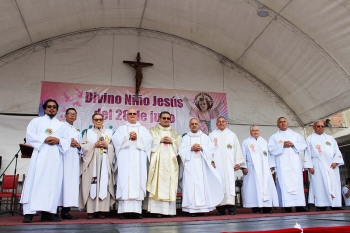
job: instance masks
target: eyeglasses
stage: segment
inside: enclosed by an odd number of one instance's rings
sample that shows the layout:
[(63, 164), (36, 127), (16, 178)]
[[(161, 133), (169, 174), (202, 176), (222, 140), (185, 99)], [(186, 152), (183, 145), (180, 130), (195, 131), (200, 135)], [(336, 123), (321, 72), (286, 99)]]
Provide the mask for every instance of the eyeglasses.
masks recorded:
[(165, 121), (166, 120), (171, 120), (171, 118), (169, 117), (163, 117), (161, 118)]
[(73, 113), (68, 113), (65, 115), (71, 115), (69, 116), (75, 117), (78, 115)]
[(324, 128), (326, 127), (322, 125), (318, 125), (315, 127), (320, 128)]
[(128, 113), (128, 115), (131, 115), (129, 116), (133, 115), (137, 115), (137, 113)]
[(97, 122), (100, 121), (102, 122), (104, 119), (102, 118), (98, 118), (96, 119), (92, 119)]
[(57, 109), (57, 105), (47, 105), (46, 108), (48, 108), (51, 109), (49, 108)]

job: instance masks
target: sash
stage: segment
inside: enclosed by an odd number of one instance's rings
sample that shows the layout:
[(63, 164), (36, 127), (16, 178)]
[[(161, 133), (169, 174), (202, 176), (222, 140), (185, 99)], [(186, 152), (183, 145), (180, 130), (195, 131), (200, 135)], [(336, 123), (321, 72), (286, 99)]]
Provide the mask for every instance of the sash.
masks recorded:
[[(195, 176), (193, 180), (194, 182), (194, 191), (195, 205), (198, 206), (205, 206), (206, 204), (206, 195), (204, 181), (204, 175), (203, 170), (204, 170), (202, 158), (202, 156), (204, 160), (203, 152), (201, 151), (192, 151), (191, 154), (191, 158), (193, 166), (193, 173)], [(190, 143), (191, 147), (196, 143), (202, 145), (201, 140), (201, 134), (198, 136), (190, 136)]]
[[(297, 177), (293, 174), (295, 174), (296, 169), (293, 169), (294, 164), (291, 160), (292, 155), (293, 156), (300, 156), (292, 149), (294, 148), (284, 148), (284, 152), (283, 155), (279, 156), (280, 160), (280, 164), (282, 168), (280, 169), (283, 176), (284, 182), (288, 193), (293, 194), (298, 194)], [(285, 133), (280, 133), (280, 131), (278, 131), (276, 136), (275, 137), (276, 143), (281, 144), (283, 145), (284, 141), (289, 141), (296, 142), (297, 140), (297, 136), (294, 132), (289, 129), (283, 132)]]
[(258, 182), (259, 191), (263, 201), (267, 201), (270, 200), (270, 196), (268, 186), (268, 180), (270, 173), (269, 165), (268, 162), (267, 143), (263, 141), (259, 136), (257, 140), (255, 138), (251, 137), (249, 137), (248, 142), (248, 148), (250, 152), (251, 158), (253, 162), (255, 171), (256, 171), (256, 178)]
[(131, 140), (130, 152), (129, 157), (129, 161), (127, 166), (137, 167), (139, 169), (129, 169), (129, 171), (133, 171), (134, 172), (129, 172), (128, 177), (128, 189), (129, 187), (128, 194), (128, 199), (139, 199), (140, 195), (141, 180), (140, 175), (141, 168), (140, 167), (140, 151), (142, 151), (138, 149), (138, 144), (140, 144), (140, 140), (139, 127), (137, 126), (131, 126), (127, 125), (127, 132), (129, 136), (130, 132), (135, 131), (137, 135), (137, 139), (135, 140)]
[[(97, 159), (96, 152), (95, 150), (94, 157), (92, 167), (93, 168), (91, 181), (90, 192), (90, 197), (93, 199), (97, 198), (96, 197), (97, 191), (97, 181), (99, 177), (100, 188), (99, 191), (99, 197), (103, 200), (107, 197), (108, 181), (107, 157), (107, 150), (103, 148), (99, 148), (99, 154), (102, 155), (102, 161), (100, 173), (100, 177), (97, 176)], [(95, 142), (99, 141), (101, 137), (103, 137), (105, 142), (108, 144), (110, 140), (108, 135), (106, 135), (106, 132), (104, 133), (100, 131), (96, 134), (93, 130), (88, 130), (87, 138), (89, 142)]]
[(330, 141), (325, 134), (319, 135), (315, 134), (314, 132), (311, 136), (310, 140), (312, 148), (313, 153), (312, 154), (314, 158), (318, 158), (325, 170), (325, 175), (326, 180), (325, 181), (328, 185), (328, 192), (334, 199), (335, 195), (335, 189), (334, 191), (335, 186), (334, 182), (335, 178), (334, 170), (330, 167), (332, 163), (333, 155), (334, 155)]

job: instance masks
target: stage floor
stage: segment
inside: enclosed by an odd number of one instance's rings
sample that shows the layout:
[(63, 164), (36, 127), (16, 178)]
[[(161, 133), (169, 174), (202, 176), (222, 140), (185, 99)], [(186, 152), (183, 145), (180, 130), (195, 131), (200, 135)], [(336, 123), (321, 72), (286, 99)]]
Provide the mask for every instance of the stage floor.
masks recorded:
[(38, 215), (31, 224), (22, 224), (22, 216), (12, 216), (4, 215), (0, 216), (0, 232), (32, 232), (55, 233), (66, 233), (71, 232), (78, 233), (107, 233), (111, 232), (130, 233), (141, 233), (162, 232), (167, 233), (200, 232), (208, 233), (213, 232), (257, 231), (293, 228), (296, 222), (300, 224), (302, 228), (319, 227), (348, 226), (350, 231), (350, 209), (346, 207), (346, 210), (336, 211), (317, 212), (313, 210), (307, 213), (300, 213), (284, 214), (277, 210), (272, 214), (255, 214), (245, 213), (247, 209), (237, 209), (235, 216), (219, 216), (211, 215), (204, 217), (194, 217), (180, 216), (173, 218), (163, 218), (159, 219), (150, 217), (146, 217), (141, 220), (121, 220), (115, 216), (111, 216), (107, 219), (85, 220), (86, 213), (72, 213), (74, 216), (79, 215), (80, 219), (72, 221), (68, 220), (61, 221), (57, 224), (45, 223), (40, 223)]

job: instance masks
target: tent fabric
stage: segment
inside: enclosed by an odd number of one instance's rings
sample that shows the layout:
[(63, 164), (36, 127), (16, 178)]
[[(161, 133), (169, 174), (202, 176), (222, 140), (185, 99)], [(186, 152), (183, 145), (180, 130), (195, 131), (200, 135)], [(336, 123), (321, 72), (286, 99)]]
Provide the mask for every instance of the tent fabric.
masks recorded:
[[(15, 51), (38, 42), (69, 33), (96, 28), (109, 28), (129, 27), (146, 29), (171, 34), (195, 42), (212, 50), (235, 62), (253, 74), (272, 89), (290, 108), (304, 125), (321, 118), (349, 108), (348, 100), (350, 96), (349, 83), (350, 55), (349, 32), (350, 14), (349, 16), (350, 2), (343, 0), (338, 1), (322, 0), (317, 1), (289, 0), (272, 1), (268, 0), (244, 0), (232, 1), (210, 0), (197, 1), (193, 0), (100, 0), (81, 0), (4, 0), (0, 6), (0, 66), (12, 66), (4, 62), (10, 54), (18, 56)], [(75, 70), (78, 77), (81, 72), (78, 82), (91, 82), (90, 76), (101, 77), (101, 83), (109, 74), (109, 63), (94, 65), (94, 73), (87, 74), (82, 67)], [(37, 81), (54, 78), (49, 73), (43, 78), (41, 73), (32, 77), (32, 88), (38, 90)], [(18, 110), (27, 111), (26, 106), (17, 106), (16, 101), (7, 103), (4, 111)], [(53, 67), (38, 62), (32, 65), (26, 64), (30, 70), (35, 68), (38, 74), (39, 66), (59, 71), (59, 67)], [(267, 9), (278, 17), (258, 17), (257, 8)], [(36, 53), (37, 58), (50, 62), (51, 54), (47, 54), (42, 50)], [(109, 62), (117, 61), (110, 56), (118, 55), (118, 51), (111, 53), (104, 51), (98, 56), (109, 57)], [(84, 52), (89, 55), (97, 48), (85, 41), (89, 45)], [(115, 45), (116, 39), (108, 38), (105, 43)], [(30, 109), (33, 110), (34, 101), (29, 100)], [(92, 57), (90, 63), (100, 58)], [(71, 59), (78, 64), (79, 60)], [(112, 76), (109, 81), (115, 82)], [(206, 85), (217, 85), (212, 82)], [(2, 76), (2, 80), (10, 77)], [(114, 73), (116, 66), (111, 69)], [(17, 79), (14, 83), (22, 81)]]

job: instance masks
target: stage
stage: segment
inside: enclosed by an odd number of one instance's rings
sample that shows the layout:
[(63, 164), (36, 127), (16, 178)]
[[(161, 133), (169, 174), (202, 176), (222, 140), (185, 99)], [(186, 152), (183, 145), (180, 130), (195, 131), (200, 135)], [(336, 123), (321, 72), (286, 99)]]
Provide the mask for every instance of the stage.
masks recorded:
[[(305, 230), (303, 232), (318, 232), (310, 230), (316, 227), (328, 227), (347, 226), (349, 230), (339, 232), (350, 232), (350, 207), (344, 210), (317, 212), (312, 208), (310, 212), (304, 213), (281, 213), (281, 210), (276, 210), (271, 214), (251, 214), (249, 209), (238, 208), (235, 215), (216, 216), (214, 212), (202, 217), (190, 217), (184, 214), (171, 218), (156, 218), (147, 215), (142, 219), (138, 220), (134, 219), (119, 219), (118, 215), (112, 214), (105, 219), (98, 219), (86, 220), (86, 213), (78, 212), (72, 212), (72, 215), (80, 217), (78, 220), (66, 220), (56, 223), (50, 223), (40, 222), (40, 216), (35, 216), (32, 223), (23, 225), (22, 220), (23, 216), (12, 216), (8, 214), (0, 216), (0, 232), (43, 232), (48, 233), (69, 232), (100, 233), (115, 232), (128, 233), (161, 232), (173, 233), (192, 232), (241, 232), (275, 230), (280, 230), (289, 228), (293, 228), (297, 221), (303, 229), (310, 228), (309, 231)], [(289, 232), (301, 232), (293, 230)]]

